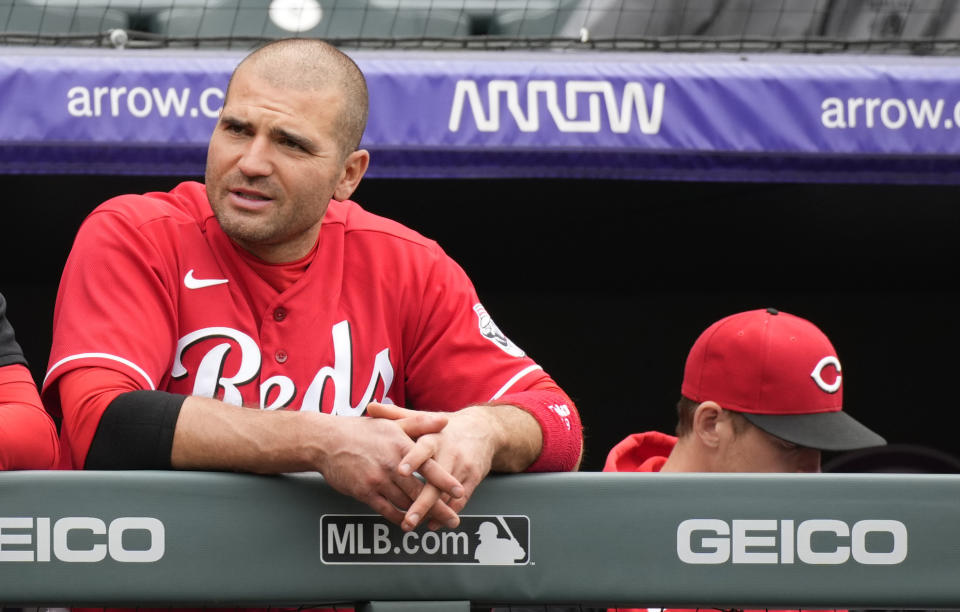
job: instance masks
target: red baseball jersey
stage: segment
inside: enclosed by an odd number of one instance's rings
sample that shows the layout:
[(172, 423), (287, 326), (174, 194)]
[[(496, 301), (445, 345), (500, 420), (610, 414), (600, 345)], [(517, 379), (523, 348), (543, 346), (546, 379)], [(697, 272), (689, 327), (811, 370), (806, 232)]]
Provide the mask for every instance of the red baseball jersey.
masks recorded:
[(6, 300), (0, 293), (0, 470), (35, 469), (49, 469), (57, 466), (60, 449), (55, 425), (41, 404), (35, 383), (26, 365), (26, 360), (19, 345), (16, 341), (14, 331), (6, 317)]
[[(202, 184), (187, 181), (168, 193), (120, 196), (102, 204), (84, 221), (65, 267), (56, 303), (53, 346), (43, 392), (52, 410), (60, 409), (55, 384), (66, 371), (89, 366), (115, 369), (137, 380), (143, 388), (216, 398), (230, 403), (266, 409), (320, 410), (338, 415), (360, 415), (370, 401), (390, 402), (418, 410), (449, 411), (530, 388), (550, 377), (502, 333), (480, 303), (468, 276), (436, 243), (395, 222), (368, 213), (351, 201), (331, 201), (309, 267), (288, 289), (278, 292), (250, 267), (249, 254), (237, 247), (221, 229), (211, 210)], [(101, 415), (64, 415), (65, 441), (89, 445)]]
[(56, 468), (60, 459), (60, 448), (54, 423), (41, 404), (35, 383), (26, 367), (20, 364), (0, 366), (0, 470), (35, 470)]

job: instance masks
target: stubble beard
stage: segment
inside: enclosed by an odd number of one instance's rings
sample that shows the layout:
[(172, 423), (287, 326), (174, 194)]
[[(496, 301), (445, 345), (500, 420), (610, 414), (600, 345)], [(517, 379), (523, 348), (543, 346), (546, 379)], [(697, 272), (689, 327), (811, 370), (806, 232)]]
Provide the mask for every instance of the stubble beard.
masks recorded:
[[(275, 201), (270, 204), (270, 209), (266, 211), (250, 212), (235, 209), (228, 202), (229, 190), (224, 190), (219, 199), (210, 198), (212, 209), (220, 227), (229, 238), (244, 249), (259, 257), (269, 260), (267, 253), (271, 251), (282, 251), (285, 246), (296, 247), (296, 242), (320, 222), (325, 214), (326, 206), (317, 214), (309, 214), (313, 207), (303, 206), (286, 201)], [(307, 249), (312, 245), (312, 240), (310, 245), (304, 245)]]

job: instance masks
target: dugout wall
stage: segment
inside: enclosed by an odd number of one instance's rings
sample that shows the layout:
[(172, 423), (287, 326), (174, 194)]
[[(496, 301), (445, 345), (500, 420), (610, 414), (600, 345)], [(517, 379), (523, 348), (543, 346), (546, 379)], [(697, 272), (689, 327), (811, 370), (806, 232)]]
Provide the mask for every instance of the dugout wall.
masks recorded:
[(492, 477), (478, 489), (458, 529), (403, 533), (359, 503), (330, 490), (318, 476), (261, 476), (193, 472), (23, 472), (0, 474), (0, 591), (10, 605), (285, 606), (374, 602), (380, 610), (424, 609), (467, 612), (470, 606), (616, 605), (726, 609), (733, 608), (956, 608), (960, 596), (955, 575), (960, 564), (960, 544), (956, 529), (960, 481), (956, 475), (830, 475), (562, 474)]
[[(354, 197), (368, 209), (399, 220), (435, 239), (465, 267), (501, 328), (546, 367), (579, 403), (587, 430), (586, 470), (599, 470), (607, 450), (628, 432), (670, 428), (686, 351), (703, 327), (731, 312), (770, 305), (809, 318), (831, 335), (844, 365), (847, 409), (891, 441), (944, 455), (943, 470), (955, 471), (956, 438), (944, 424), (957, 365), (953, 349), (960, 336), (955, 310), (958, 212), (958, 62), (955, 58), (815, 55), (697, 55), (566, 51), (489, 52), (349, 50), (369, 76), (373, 107), (365, 144), (373, 153), (371, 172)], [(56, 283), (77, 226), (94, 206), (117, 193), (165, 190), (181, 180), (202, 177), (205, 144), (229, 72), (244, 51), (34, 48), (4, 47), (0, 56), (0, 178), (8, 195), (2, 219), (2, 285), (14, 324), (38, 381), (44, 373)]]

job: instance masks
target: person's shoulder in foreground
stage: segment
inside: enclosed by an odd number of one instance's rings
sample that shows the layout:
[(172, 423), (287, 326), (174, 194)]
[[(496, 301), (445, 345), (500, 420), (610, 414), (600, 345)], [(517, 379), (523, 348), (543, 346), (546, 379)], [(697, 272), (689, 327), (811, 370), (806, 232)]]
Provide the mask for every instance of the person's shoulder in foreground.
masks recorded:
[(14, 331), (6, 316), (6, 300), (0, 293), (0, 470), (50, 469), (57, 466), (60, 451), (55, 424), (42, 406), (36, 386), (27, 367), (27, 363), (15, 338)]
[(799, 317), (770, 308), (737, 313), (715, 322), (701, 334), (688, 354), (681, 390), (676, 437), (656, 432), (633, 434), (611, 448), (603, 471), (746, 472), (820, 472), (821, 451), (845, 451), (884, 445), (885, 440), (843, 411), (843, 377), (841, 364), (831, 341), (814, 323)]
[(359, 147), (369, 105), (364, 77), (352, 59), (320, 40), (289, 39), (266, 45), (245, 58), (234, 71), (209, 146), (204, 184), (186, 182), (169, 193), (118, 197), (104, 204), (82, 225), (61, 280), (54, 320), (54, 341), (43, 393), (52, 410), (62, 410), (65, 464), (86, 469), (217, 469), (265, 473), (318, 470), (331, 486), (358, 499), (407, 530), (429, 517), (431, 526), (454, 525), (473, 490), (489, 472), (576, 470), (582, 453), (582, 432), (576, 407), (564, 391), (495, 325), (465, 273), (436, 243), (392, 221), (366, 213), (349, 199), (365, 173), (371, 156)]

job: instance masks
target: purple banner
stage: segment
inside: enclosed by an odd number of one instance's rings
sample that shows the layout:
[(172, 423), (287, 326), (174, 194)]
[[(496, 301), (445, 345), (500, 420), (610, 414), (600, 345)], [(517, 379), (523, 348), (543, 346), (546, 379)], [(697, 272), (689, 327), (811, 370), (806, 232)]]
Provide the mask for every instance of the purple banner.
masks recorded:
[[(960, 183), (960, 59), (795, 55), (791, 56), (663, 55), (635, 53), (351, 51), (367, 76), (371, 95), (371, 114), (363, 145), (373, 152), (372, 177), (513, 177), (568, 176), (704, 180), (779, 180)], [(0, 56), (0, 172), (40, 172), (202, 174), (207, 139), (215, 123), (229, 75), (243, 53), (197, 51), (59, 50), (7, 47)]]

